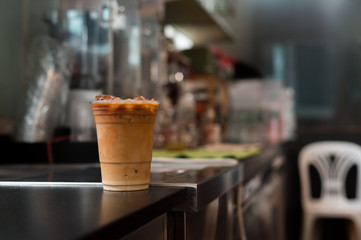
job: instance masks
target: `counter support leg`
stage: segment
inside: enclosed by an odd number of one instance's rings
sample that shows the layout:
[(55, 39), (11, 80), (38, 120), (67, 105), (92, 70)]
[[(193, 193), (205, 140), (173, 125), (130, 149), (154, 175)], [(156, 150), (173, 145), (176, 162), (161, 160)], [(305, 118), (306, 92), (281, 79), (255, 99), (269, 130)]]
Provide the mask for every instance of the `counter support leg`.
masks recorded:
[(186, 238), (186, 213), (184, 212), (168, 212), (167, 218), (168, 220), (168, 224), (167, 228), (168, 228), (167, 234), (168, 240), (185, 240)]

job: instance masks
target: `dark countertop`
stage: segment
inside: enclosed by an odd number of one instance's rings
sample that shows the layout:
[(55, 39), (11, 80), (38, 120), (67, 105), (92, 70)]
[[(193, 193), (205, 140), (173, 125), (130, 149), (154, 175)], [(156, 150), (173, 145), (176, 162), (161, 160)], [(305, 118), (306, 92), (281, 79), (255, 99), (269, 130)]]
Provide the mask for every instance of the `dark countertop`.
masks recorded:
[(109, 192), (103, 191), (102, 187), (65, 187), (43, 186), (39, 187), (5, 186), (1, 187), (0, 206), (1, 211), (0, 218), (0, 224), (1, 226), (0, 235), (2, 239), (75, 239), (81, 238), (90, 239), (118, 238), (127, 234), (140, 227), (151, 220), (170, 210), (184, 201), (185, 195), (185, 188), (152, 187), (148, 190), (132, 192)]
[(260, 169), (264, 169), (272, 164), (271, 160), (278, 156), (280, 156), (281, 150), (279, 146), (275, 146), (266, 148), (258, 155), (245, 159), (242, 163), (244, 167), (244, 172), (243, 183), (246, 183), (260, 171)]
[(268, 164), (279, 152), (278, 147), (269, 147), (256, 156), (247, 159), (233, 166), (221, 167), (209, 167), (181, 172), (174, 172), (152, 173), (150, 190), (131, 192), (107, 192), (102, 189), (99, 167), (94, 166), (63, 172), (54, 172), (47, 174), (18, 180), (0, 181), (0, 222), (1, 226), (0, 233), (1, 238), (10, 239), (66, 239), (83, 238), (100, 239), (99, 234), (105, 233), (110, 236), (119, 238), (129, 233), (153, 219), (168, 211), (197, 211), (212, 201), (254, 175)]
[[(233, 167), (207, 167), (202, 169), (181, 171), (180, 173), (174, 172), (152, 172), (150, 186), (162, 189), (162, 187), (177, 189), (186, 189), (186, 194), (184, 200), (174, 208), (178, 211), (196, 212), (218, 197), (242, 182), (243, 172), (243, 165), (235, 163)], [(0, 181), (0, 192), (2, 186), (20, 186), (24, 188), (52, 187), (56, 188), (60, 187), (77, 188), (102, 188), (100, 170), (99, 165), (82, 169), (70, 170), (62, 172), (53, 172), (32, 177), (28, 177), (20, 179), (15, 179), (7, 181)]]

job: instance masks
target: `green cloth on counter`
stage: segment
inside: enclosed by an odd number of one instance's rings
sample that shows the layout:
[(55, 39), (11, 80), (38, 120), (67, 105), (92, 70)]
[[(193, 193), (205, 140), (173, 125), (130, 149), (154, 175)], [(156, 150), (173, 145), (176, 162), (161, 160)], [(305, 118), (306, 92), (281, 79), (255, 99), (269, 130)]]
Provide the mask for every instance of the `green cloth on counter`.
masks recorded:
[(244, 149), (240, 150), (222, 150), (200, 149), (188, 149), (176, 151), (174, 150), (158, 149), (154, 149), (153, 152), (153, 157), (177, 158), (232, 158), (240, 160), (252, 156), (256, 155), (260, 153), (260, 149), (256, 148), (253, 149), (245, 150)]

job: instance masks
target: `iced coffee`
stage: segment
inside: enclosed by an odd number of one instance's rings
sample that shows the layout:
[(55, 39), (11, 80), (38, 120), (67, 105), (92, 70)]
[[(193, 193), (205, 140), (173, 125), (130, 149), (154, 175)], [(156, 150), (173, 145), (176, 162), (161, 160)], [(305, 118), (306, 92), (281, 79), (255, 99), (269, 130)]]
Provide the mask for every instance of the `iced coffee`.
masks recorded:
[(152, 157), (153, 137), (154, 124), (159, 103), (153, 99), (149, 100), (142, 97), (136, 97), (133, 99), (122, 99), (117, 97), (106, 95), (97, 95), (95, 100), (91, 103), (96, 125), (99, 157), (101, 168), (102, 181), (104, 190), (117, 191), (129, 191), (147, 189), (149, 186), (151, 161)]

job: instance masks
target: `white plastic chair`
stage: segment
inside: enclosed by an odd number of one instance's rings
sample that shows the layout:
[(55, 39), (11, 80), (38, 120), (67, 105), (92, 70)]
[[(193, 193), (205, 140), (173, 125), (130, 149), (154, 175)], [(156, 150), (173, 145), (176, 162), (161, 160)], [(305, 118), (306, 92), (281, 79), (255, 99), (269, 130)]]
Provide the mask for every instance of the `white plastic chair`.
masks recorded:
[[(361, 147), (354, 143), (335, 141), (324, 141), (310, 144), (304, 147), (301, 151), (299, 157), (299, 166), (301, 182), (303, 213), (303, 223), (302, 240), (310, 240), (314, 239), (314, 227), (315, 221), (319, 218), (333, 218), (348, 219), (352, 221), (355, 227), (356, 239), (361, 239), (361, 198), (360, 194), (361, 180), (360, 176), (361, 166)], [(345, 183), (347, 174), (352, 166), (356, 166), (357, 169), (356, 192), (355, 198), (350, 199), (346, 197)], [(310, 164), (318, 171), (321, 181), (321, 193), (320, 198), (313, 198), (311, 193), (310, 168)]]

